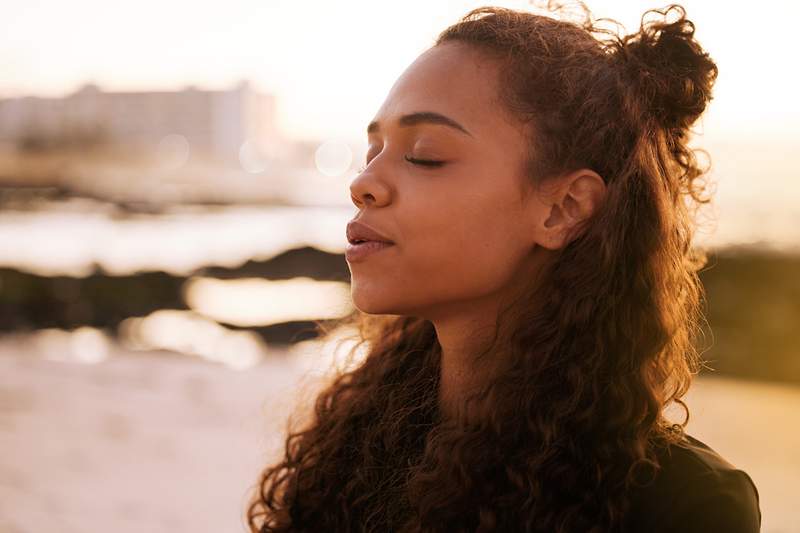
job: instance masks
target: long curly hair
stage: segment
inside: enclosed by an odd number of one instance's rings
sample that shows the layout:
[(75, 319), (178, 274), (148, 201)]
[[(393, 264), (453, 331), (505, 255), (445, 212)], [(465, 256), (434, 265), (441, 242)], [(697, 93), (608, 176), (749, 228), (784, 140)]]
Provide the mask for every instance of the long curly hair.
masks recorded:
[[(416, 317), (355, 312), (330, 327), (317, 323), (323, 337), (340, 325), (356, 331), (352, 351), (365, 353), (354, 368), (339, 371), (315, 400), (312, 414), (301, 427), (288, 430), (283, 458), (263, 471), (246, 516), (252, 532), (415, 531), (623, 531), (632, 488), (650, 482), (660, 469), (659, 450), (684, 439), (690, 411), (682, 399), (703, 362), (695, 340), (701, 332), (703, 290), (696, 272), (706, 264), (706, 253), (691, 246), (697, 208), (711, 200), (704, 194), (706, 171), (688, 144), (690, 128), (708, 104), (718, 68), (694, 38), (694, 26), (680, 5), (645, 12), (638, 32), (622, 36), (585, 10), (583, 21), (494, 7), (475, 8), (439, 35), (434, 46), (453, 41), (465, 42), (501, 66), (501, 101), (527, 128), (530, 150), (526, 158), (530, 183), (539, 184), (573, 169), (592, 168), (607, 182), (606, 198), (582, 233), (563, 247), (535, 285), (502, 311), (491, 345), (480, 355), (497, 361), (477, 392), (466, 399), (469, 414), (450, 420), (439, 416), (437, 400), (441, 351), (432, 322)], [(682, 425), (670, 422), (663, 411), (674, 402), (686, 411)]]

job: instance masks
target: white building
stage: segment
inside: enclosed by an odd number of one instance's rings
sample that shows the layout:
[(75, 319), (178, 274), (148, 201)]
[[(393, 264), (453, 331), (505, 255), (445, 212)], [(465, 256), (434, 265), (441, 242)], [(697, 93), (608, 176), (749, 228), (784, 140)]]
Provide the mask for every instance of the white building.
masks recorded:
[(245, 142), (248, 150), (256, 149), (267, 157), (280, 157), (285, 147), (275, 127), (276, 108), (274, 95), (256, 92), (247, 81), (243, 81), (230, 90), (201, 90), (191, 87), (179, 91), (105, 92), (96, 86), (89, 84), (62, 98), (25, 97), (0, 99), (0, 142), (12, 143), (33, 142), (52, 143), (97, 138), (114, 145), (147, 150), (153, 149), (167, 136), (183, 135), (192, 151), (231, 161), (236, 161)]

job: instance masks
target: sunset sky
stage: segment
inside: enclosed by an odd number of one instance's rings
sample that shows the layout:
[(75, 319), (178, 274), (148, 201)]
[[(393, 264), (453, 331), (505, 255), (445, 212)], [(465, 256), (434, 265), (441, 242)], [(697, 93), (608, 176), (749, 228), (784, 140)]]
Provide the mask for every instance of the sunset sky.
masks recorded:
[[(243, 78), (251, 79), (260, 89), (277, 94), (280, 106), (279, 125), (290, 137), (336, 138), (362, 141), (365, 128), (400, 72), (433, 41), (437, 33), (471, 8), (485, 4), (477, 1), (348, 1), (232, 0), (217, 2), (142, 0), (135, 2), (108, 2), (96, 0), (50, 1), (5, 1), (0, 26), (1, 97), (29, 94), (48, 96), (63, 95), (92, 80), (106, 90), (178, 89), (188, 84), (206, 88), (227, 88)], [(770, 3), (769, 10), (756, 9), (754, 3), (722, 2), (684, 1), (689, 17), (696, 22), (698, 38), (721, 67), (715, 97), (701, 128), (712, 138), (735, 136), (785, 140), (797, 137), (800, 111), (796, 96), (798, 77), (794, 59), (800, 4), (788, 1)], [(596, 16), (616, 18), (632, 32), (645, 8), (663, 6), (656, 2), (600, 0), (587, 3)], [(494, 4), (527, 9), (530, 3), (502, 1)]]

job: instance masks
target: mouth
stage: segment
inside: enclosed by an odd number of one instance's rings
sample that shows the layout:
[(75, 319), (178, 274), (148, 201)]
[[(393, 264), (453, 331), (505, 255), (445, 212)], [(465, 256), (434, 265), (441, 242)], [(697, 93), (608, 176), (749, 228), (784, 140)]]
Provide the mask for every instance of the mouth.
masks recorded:
[(375, 253), (378, 253), (382, 250), (390, 248), (394, 246), (394, 243), (381, 241), (362, 240), (358, 239), (351, 242), (347, 247), (345, 253), (346, 260), (351, 263), (358, 262), (363, 260)]
[(346, 233), (349, 244), (354, 245), (360, 245), (366, 242), (373, 242), (393, 244), (388, 238), (377, 230), (357, 220), (352, 220), (347, 224)]
[(350, 241), (350, 244), (356, 244), (371, 243), (392, 244), (394, 244), (388, 241), (367, 240), (359, 239), (355, 239), (357, 240)]
[(373, 246), (382, 246), (382, 247), (394, 245), (394, 243), (386, 241), (366, 240), (355, 240), (348, 243), (351, 247), (368, 245)]

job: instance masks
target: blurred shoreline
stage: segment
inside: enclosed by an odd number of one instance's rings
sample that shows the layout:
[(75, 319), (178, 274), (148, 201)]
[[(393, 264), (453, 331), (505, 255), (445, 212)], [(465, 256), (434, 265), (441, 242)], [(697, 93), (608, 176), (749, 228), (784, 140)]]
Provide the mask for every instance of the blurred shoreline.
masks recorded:
[[(79, 198), (41, 197), (35, 202), (20, 193), (1, 194), (13, 207), (0, 209), (0, 336), (13, 333), (59, 331), (70, 334), (81, 328), (91, 328), (95, 337), (128, 342), (131, 331), (177, 329), (168, 341), (150, 339), (149, 346), (199, 348), (193, 339), (224, 337), (257, 360), (273, 346), (283, 346), (316, 337), (315, 323), (348, 313), (349, 271), (344, 256), (344, 227), (355, 212), (343, 206), (247, 205), (206, 206), (187, 204), (174, 205), (155, 214), (122, 209), (114, 202)], [(708, 324), (700, 348), (711, 373), (800, 384), (800, 248), (778, 248), (765, 242), (705, 248), (710, 259), (699, 275), (706, 291)], [(226, 312), (214, 312), (213, 307), (226, 307)], [(305, 308), (287, 309), (301, 302)]]

